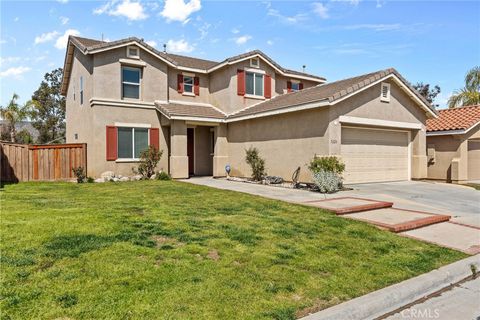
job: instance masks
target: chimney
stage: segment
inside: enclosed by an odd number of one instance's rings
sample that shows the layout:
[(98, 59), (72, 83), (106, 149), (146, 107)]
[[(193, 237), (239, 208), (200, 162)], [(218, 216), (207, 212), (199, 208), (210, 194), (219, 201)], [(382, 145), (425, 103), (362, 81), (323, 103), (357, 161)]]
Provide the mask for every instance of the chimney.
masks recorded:
[(166, 51), (167, 45), (165, 44), (163, 44), (163, 50), (164, 48), (163, 52), (166, 53)]

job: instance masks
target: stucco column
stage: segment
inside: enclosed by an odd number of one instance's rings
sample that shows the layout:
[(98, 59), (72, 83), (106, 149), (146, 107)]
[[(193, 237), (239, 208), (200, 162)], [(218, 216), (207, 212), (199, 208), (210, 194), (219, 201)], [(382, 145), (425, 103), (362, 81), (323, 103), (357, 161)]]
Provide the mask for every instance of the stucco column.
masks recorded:
[(468, 180), (468, 139), (462, 139), (462, 140), (457, 150), (457, 156), (452, 159), (451, 166), (451, 178), (452, 182), (456, 183)]
[(188, 167), (187, 144), (187, 127), (185, 121), (172, 120), (170, 133), (171, 137), (171, 143), (170, 168), (170, 173), (172, 177), (176, 179), (185, 178), (189, 178)]
[(423, 179), (427, 178), (428, 158), (427, 160), (426, 136), (426, 132), (424, 124), (420, 130), (411, 130), (411, 150), (412, 154), (411, 161), (411, 179)]
[(215, 128), (215, 144), (213, 162), (213, 176), (216, 177), (226, 176), (225, 167), (228, 163), (229, 159), (228, 154), (227, 126), (226, 124), (225, 124), (221, 124)]

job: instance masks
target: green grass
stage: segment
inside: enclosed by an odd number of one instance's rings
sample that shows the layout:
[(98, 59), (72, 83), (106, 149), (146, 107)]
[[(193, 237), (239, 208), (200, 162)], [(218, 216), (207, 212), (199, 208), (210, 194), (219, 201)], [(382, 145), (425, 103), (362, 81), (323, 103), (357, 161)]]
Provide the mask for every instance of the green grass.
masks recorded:
[(480, 184), (472, 183), (469, 183), (465, 184), (465, 185), (473, 188), (477, 190), (480, 190)]
[(286, 203), (234, 192), (224, 191), (172, 181), (141, 181), (124, 183), (86, 184), (60, 183), (25, 183), (5, 186), (1, 191), (1, 261), (0, 306), (3, 319), (54, 319), (58, 318), (83, 319), (292, 319), (305, 313), (327, 307), (401, 281), (465, 257), (462, 253), (391, 234), (363, 223), (337, 217), (319, 209)]

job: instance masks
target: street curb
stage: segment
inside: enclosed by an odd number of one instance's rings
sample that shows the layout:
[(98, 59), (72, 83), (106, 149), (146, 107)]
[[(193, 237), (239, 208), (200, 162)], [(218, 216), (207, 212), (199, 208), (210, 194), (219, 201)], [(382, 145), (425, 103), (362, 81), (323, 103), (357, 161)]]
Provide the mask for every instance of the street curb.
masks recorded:
[(301, 318), (303, 320), (336, 320), (340, 319), (345, 320), (374, 319), (379, 318), (389, 313), (443, 289), (472, 275), (472, 264), (476, 269), (474, 270), (480, 270), (480, 255), (476, 255), (471, 257), (458, 261), (427, 273), (391, 286), (376, 291), (335, 306)]

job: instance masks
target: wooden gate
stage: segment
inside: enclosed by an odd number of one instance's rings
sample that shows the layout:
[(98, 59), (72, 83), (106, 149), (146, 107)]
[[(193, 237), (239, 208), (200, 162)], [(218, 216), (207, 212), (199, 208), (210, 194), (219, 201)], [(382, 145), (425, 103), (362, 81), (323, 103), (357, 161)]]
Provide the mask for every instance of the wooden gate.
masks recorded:
[(1, 170), (0, 181), (5, 182), (34, 181), (42, 181), (65, 180), (75, 178), (72, 169), (76, 167), (82, 167), (87, 171), (87, 149), (86, 144), (69, 144), (47, 145), (28, 145), (0, 142), (0, 149), (1, 157), (0, 162)]

